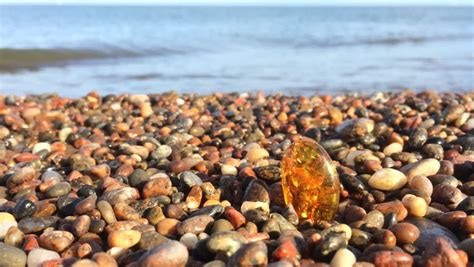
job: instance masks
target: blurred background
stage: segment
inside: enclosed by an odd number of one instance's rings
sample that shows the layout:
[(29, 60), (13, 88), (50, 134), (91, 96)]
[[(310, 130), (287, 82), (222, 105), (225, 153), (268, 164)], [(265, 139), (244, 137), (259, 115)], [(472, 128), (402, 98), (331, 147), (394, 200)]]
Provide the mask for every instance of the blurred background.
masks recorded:
[(55, 93), (73, 97), (85, 95), (87, 91), (96, 90), (102, 93), (154, 93), (172, 90), (204, 94), (214, 92), (241, 92), (261, 90), (271, 93), (282, 92), (289, 94), (335, 94), (343, 92), (367, 92), (409, 89), (417, 90), (430, 89), (441, 91), (474, 91), (474, 8), (472, 0), (445, 1), (431, 0), (355, 1), (332, 0), (242, 1), (225, 2), (216, 0), (200, 1), (79, 1), (10, 1), (0, 0), (0, 92), (4, 94)]

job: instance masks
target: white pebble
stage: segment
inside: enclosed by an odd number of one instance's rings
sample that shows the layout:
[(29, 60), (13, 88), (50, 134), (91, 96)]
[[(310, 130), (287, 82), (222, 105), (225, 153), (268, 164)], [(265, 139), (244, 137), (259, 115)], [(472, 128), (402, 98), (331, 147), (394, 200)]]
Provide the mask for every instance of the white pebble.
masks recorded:
[(43, 262), (50, 260), (57, 259), (61, 258), (59, 254), (57, 252), (41, 248), (38, 248), (31, 250), (28, 255), (27, 264), (28, 267), (39, 267), (41, 266)]

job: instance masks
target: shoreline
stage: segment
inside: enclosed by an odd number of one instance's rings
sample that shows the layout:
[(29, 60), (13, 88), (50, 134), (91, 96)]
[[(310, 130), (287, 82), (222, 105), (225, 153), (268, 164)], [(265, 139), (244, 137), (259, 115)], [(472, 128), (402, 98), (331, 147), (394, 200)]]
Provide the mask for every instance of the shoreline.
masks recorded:
[[(399, 93), (381, 92), (373, 94), (304, 96), (266, 95), (262, 93), (216, 93), (209, 95), (180, 94), (173, 92), (144, 95), (103, 95), (93, 92), (79, 98), (68, 98), (55, 95), (0, 95), (0, 241), (0, 265), (34, 263), (52, 266), (64, 265), (85, 266), (167, 266), (246, 266), (251, 265), (268, 266), (384, 266), (390, 263), (409, 266), (441, 266), (447, 262), (457, 266), (472, 266), (474, 257), (474, 92), (421, 92), (403, 91)], [(299, 219), (296, 211), (285, 204), (282, 191), (280, 162), (286, 150), (301, 135), (315, 140), (327, 151), (338, 174), (341, 185), (340, 200), (334, 220), (318, 222)]]

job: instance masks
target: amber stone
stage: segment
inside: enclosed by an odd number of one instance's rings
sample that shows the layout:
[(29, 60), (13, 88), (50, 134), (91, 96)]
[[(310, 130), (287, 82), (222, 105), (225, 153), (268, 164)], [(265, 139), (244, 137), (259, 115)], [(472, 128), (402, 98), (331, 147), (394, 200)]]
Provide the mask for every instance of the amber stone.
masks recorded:
[(289, 149), (285, 154), (281, 162), (282, 176), (281, 175), (284, 198), (287, 205), (292, 204), (300, 219), (312, 219), (313, 221), (328, 220), (332, 220), (336, 213), (339, 204), (340, 184), (337, 172), (327, 152), (318, 144), (313, 140), (305, 137), (301, 137), (291, 145)]

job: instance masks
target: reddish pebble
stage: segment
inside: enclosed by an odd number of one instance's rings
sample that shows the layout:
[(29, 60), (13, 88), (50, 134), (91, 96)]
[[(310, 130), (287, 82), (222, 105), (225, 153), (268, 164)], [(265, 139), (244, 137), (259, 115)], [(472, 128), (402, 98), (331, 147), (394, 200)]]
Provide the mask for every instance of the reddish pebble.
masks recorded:
[(64, 264), (63, 259), (52, 259), (54, 260), (49, 260), (42, 263), (41, 266), (42, 267), (60, 267), (64, 266)]
[(288, 240), (287, 240), (274, 250), (272, 254), (272, 257), (277, 260), (286, 259), (296, 259), (299, 255), (298, 251), (292, 241)]
[(413, 266), (413, 257), (408, 254), (403, 252), (393, 251), (378, 251), (373, 254), (373, 258), (372, 262), (376, 265), (374, 266), (381, 266), (379, 267), (385, 266), (389, 267), (390, 266), (406, 267)]
[(401, 201), (397, 200), (393, 201), (387, 202), (377, 204), (373, 207), (378, 210), (384, 214), (384, 215), (388, 215), (388, 214), (393, 212), (396, 213), (397, 219), (397, 221), (402, 221), (407, 217), (408, 213), (407, 209), (406, 209)]
[(230, 206), (225, 208), (225, 216), (227, 220), (229, 220), (234, 227), (236, 229), (237, 229), (244, 224), (245, 224), (246, 220), (246, 218), (240, 212), (233, 208), (233, 207)]
[(143, 189), (143, 197), (146, 198), (157, 196), (167, 195), (171, 195), (172, 191), (172, 185), (171, 180), (167, 177), (158, 177), (146, 183)]
[(38, 238), (36, 235), (30, 234), (31, 235), (26, 235), (24, 239), (23, 245), (23, 249), (25, 252), (29, 252), (34, 249), (37, 248), (39, 248)]
[(447, 266), (456, 267), (461, 267), (466, 266), (465, 257), (463, 256), (460, 257), (458, 253), (453, 248), (443, 237), (437, 237), (435, 242), (428, 245), (427, 249), (423, 252), (422, 257), (422, 266), (429, 267)]
[(414, 225), (410, 223), (402, 222), (394, 225), (389, 228), (389, 230), (393, 232), (393, 233), (396, 237), (398, 243), (401, 244), (411, 244), (415, 242), (418, 238), (420, 236), (420, 232), (418, 228)]

